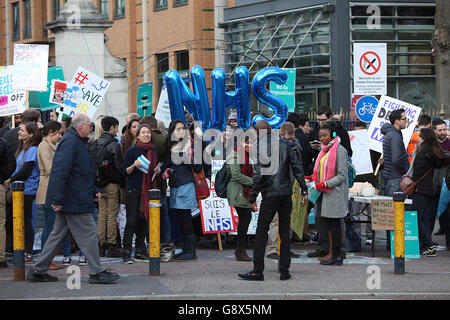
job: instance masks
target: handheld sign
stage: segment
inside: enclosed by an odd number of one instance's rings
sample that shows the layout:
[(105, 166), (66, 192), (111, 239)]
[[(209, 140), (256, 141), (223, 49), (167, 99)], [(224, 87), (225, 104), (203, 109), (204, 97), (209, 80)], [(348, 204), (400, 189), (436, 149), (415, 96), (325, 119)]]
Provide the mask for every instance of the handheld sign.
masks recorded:
[(48, 61), (49, 49), (49, 45), (29, 44), (14, 44), (14, 82), (13, 87), (17, 90), (40, 91), (47, 91)]
[(7, 66), (5, 67), (0, 67), (0, 117), (5, 116), (17, 114), (24, 112), (26, 108), (26, 92), (22, 90), (13, 90), (13, 80), (14, 66)]

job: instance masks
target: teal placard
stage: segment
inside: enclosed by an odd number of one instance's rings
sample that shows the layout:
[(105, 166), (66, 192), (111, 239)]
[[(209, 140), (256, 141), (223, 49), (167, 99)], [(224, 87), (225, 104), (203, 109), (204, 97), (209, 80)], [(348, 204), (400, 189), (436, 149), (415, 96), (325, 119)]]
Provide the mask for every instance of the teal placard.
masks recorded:
[(279, 85), (274, 82), (270, 82), (270, 92), (275, 95), (282, 99), (286, 104), (289, 112), (295, 112), (295, 98), (296, 68), (292, 69), (284, 69), (287, 73), (288, 77), (285, 84)]
[(141, 117), (146, 115), (150, 115), (152, 112), (152, 90), (153, 84), (154, 83), (151, 82), (140, 85), (138, 88), (137, 99), (137, 112)]
[(47, 91), (40, 92), (38, 91), (29, 91), (29, 108), (37, 108), (42, 110), (40, 111), (46, 111), (55, 109), (62, 106), (49, 102), (50, 98), (51, 84), (53, 80), (60, 80), (64, 81), (64, 75), (62, 67), (59, 66), (55, 67), (48, 68), (47, 87)]
[[(419, 259), (420, 257), (419, 240), (417, 211), (405, 211), (405, 258), (412, 259)], [(391, 259), (394, 259), (394, 231), (391, 231)]]

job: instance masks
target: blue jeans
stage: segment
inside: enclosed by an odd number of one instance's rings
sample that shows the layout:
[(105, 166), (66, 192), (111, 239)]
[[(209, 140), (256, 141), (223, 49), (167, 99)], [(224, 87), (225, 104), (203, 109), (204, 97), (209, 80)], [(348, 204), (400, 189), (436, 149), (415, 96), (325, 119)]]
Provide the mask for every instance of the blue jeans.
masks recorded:
[(168, 213), (167, 196), (167, 195), (162, 193), (160, 203), (161, 201), (160, 216), (160, 231), (161, 229), (160, 238), (160, 242), (163, 243), (167, 243), (171, 242), (171, 228), (170, 221)]
[[(41, 250), (43, 249), (48, 238), (53, 229), (54, 224), (56, 216), (56, 212), (53, 209), (44, 207), (45, 224), (44, 227), (41, 238)], [(71, 246), (70, 236), (71, 235), (69, 235), (63, 247), (63, 255), (65, 256), (69, 256), (71, 255), (70, 244)]]
[(401, 178), (397, 178), (395, 179), (390, 179), (386, 181), (386, 196), (392, 197), (395, 192), (401, 191), (400, 186)]

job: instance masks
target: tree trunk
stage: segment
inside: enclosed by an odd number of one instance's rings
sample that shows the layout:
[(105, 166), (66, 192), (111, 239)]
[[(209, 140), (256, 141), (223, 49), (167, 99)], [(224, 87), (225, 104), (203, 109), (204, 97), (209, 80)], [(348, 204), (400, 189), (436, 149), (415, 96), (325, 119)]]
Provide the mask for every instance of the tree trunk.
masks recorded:
[(450, 1), (446, 0), (436, 0), (435, 29), (432, 41), (433, 53), (435, 62), (436, 78), (436, 106), (440, 112), (445, 111), (445, 118), (450, 118), (450, 18)]

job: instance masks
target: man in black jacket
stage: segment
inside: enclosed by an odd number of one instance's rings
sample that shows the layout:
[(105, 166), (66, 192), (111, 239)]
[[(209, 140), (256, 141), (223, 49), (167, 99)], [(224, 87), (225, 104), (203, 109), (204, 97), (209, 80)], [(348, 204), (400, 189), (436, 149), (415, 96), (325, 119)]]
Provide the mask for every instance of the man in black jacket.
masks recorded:
[[(258, 220), (255, 240), (253, 258), (254, 266), (253, 271), (243, 274), (239, 274), (239, 277), (245, 280), (264, 280), (263, 272), (264, 270), (264, 259), (265, 249), (268, 238), (268, 234), (269, 226), (274, 217), (275, 213), (278, 212), (279, 218), (279, 232), (281, 240), (280, 257), (280, 262), (281, 280), (286, 280), (291, 277), (289, 273), (290, 261), (290, 219), (292, 208), (292, 185), (290, 176), (292, 171), (302, 190), (303, 199), (306, 199), (307, 191), (307, 187), (304, 178), (301, 162), (287, 140), (277, 137), (275, 141), (271, 136), (271, 127), (266, 121), (262, 120), (256, 124), (256, 129), (258, 133), (258, 147), (259, 155), (254, 170), (252, 190), (248, 201), (256, 212), (256, 199), (259, 193), (262, 193), (262, 200)], [(264, 147), (267, 147), (267, 155), (270, 161), (266, 162), (267, 159), (263, 159)], [(276, 161), (278, 161), (278, 168), (271, 168)], [(267, 135), (263, 134), (265, 130)]]
[(120, 207), (119, 198), (119, 190), (121, 183), (123, 187), (122, 171), (123, 157), (120, 145), (115, 137), (119, 129), (119, 121), (115, 118), (110, 116), (102, 117), (101, 124), (103, 131), (102, 135), (98, 139), (94, 141), (91, 152), (94, 162), (96, 173), (96, 186), (101, 189), (101, 196), (98, 202), (99, 211), (98, 220), (98, 229), (99, 251), (100, 257), (106, 256), (112, 258), (123, 256), (118, 248), (116, 242), (117, 236), (117, 218)]
[(6, 243), (6, 232), (5, 228), (6, 220), (6, 206), (5, 189), (3, 184), (14, 172), (16, 167), (16, 163), (14, 155), (7, 141), (1, 138), (0, 139), (0, 268), (6, 268), (7, 264), (5, 255)]

